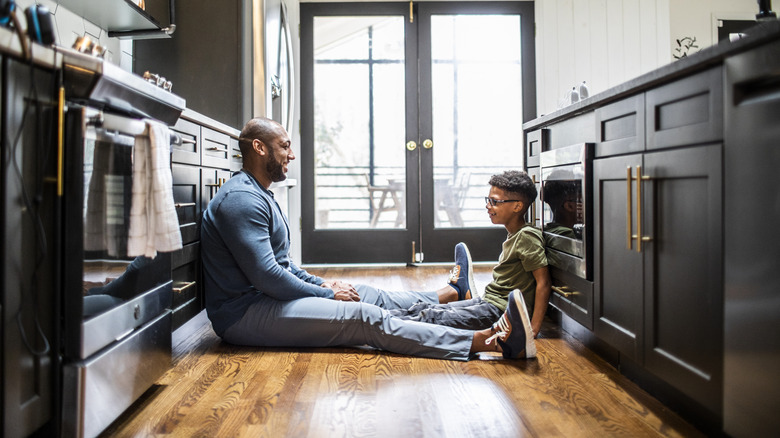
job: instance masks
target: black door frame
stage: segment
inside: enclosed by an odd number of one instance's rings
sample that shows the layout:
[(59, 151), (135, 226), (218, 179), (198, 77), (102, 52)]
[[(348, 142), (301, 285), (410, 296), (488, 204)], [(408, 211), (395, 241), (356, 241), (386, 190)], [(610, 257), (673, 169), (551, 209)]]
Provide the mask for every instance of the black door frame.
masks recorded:
[[(434, 228), (434, 209), (420, 206), (433, 206), (433, 184), (421, 183), (426, 176), (431, 177), (433, 166), (432, 151), (419, 147), (412, 151), (406, 150), (406, 229), (339, 229), (329, 230), (315, 229), (314, 151), (313, 58), (313, 21), (315, 16), (401, 15), (405, 17), (406, 129), (406, 141), (414, 141), (420, 146), (424, 139), (432, 138), (430, 63), (418, 62), (424, 56), (430, 57), (430, 15), (435, 14), (517, 14), (521, 16), (523, 103), (523, 123), (536, 118), (534, 18), (534, 2), (414, 2), (414, 22), (409, 19), (409, 3), (304, 3), (300, 4), (301, 84), (301, 193), (302, 211), (310, 211), (301, 217), (302, 259), (303, 264), (324, 263), (416, 263), (415, 253), (424, 252), (424, 262), (452, 262), (454, 245), (461, 241), (468, 243), (474, 260), (496, 260), (501, 243), (507, 237), (503, 227), (479, 228)], [(522, 154), (523, 140), (518, 121), (518, 154)]]

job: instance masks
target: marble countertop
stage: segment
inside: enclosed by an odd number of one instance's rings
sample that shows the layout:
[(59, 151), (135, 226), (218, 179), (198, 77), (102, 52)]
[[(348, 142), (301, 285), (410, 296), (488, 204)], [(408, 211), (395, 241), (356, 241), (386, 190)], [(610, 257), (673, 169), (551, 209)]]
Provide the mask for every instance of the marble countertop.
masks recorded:
[(560, 119), (568, 118), (579, 113), (587, 112), (609, 103), (675, 79), (722, 63), (724, 59), (749, 50), (753, 48), (771, 41), (780, 39), (780, 19), (757, 24), (747, 32), (748, 36), (737, 41), (713, 45), (698, 52), (640, 76), (551, 113), (542, 115), (535, 119), (523, 124), (524, 131), (532, 130)]

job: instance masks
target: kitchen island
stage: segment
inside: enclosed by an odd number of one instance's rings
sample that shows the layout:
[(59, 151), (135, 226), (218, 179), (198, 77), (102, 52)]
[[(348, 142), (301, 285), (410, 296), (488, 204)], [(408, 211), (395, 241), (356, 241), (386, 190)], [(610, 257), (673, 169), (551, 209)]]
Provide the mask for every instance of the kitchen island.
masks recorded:
[[(763, 435), (778, 429), (778, 420), (770, 410), (780, 402), (780, 379), (769, 373), (780, 350), (778, 289), (780, 258), (762, 230), (780, 219), (776, 192), (780, 183), (778, 150), (780, 102), (780, 22), (775, 20), (758, 24), (743, 39), (714, 46), (554, 112), (524, 124), (526, 162), (530, 174), (545, 175), (543, 154), (575, 144), (592, 143), (594, 151), (589, 179), (592, 189), (585, 197), (586, 228), (593, 242), (584, 256), (589, 266), (585, 278), (573, 276), (561, 267), (553, 267), (553, 283), (559, 290), (551, 299), (564, 329), (581, 339), (630, 379), (705, 429), (737, 436)], [(542, 200), (535, 209), (544, 212)]]

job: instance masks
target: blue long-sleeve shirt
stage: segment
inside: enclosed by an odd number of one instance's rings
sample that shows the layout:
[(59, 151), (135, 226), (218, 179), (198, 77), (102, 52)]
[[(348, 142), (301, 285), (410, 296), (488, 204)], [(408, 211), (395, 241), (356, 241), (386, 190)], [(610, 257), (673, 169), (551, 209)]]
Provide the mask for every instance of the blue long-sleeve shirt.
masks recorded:
[(286, 219), (270, 191), (263, 187), (248, 173), (242, 171), (237, 173), (221, 187), (203, 214), (201, 228), (201, 250), (206, 308), (214, 330), (219, 335), (241, 318), (248, 307), (264, 294), (278, 300), (292, 300), (304, 297), (317, 297), (334, 298), (332, 289), (321, 287), (323, 279), (308, 273), (294, 264), (289, 255), (290, 246), (289, 229)]

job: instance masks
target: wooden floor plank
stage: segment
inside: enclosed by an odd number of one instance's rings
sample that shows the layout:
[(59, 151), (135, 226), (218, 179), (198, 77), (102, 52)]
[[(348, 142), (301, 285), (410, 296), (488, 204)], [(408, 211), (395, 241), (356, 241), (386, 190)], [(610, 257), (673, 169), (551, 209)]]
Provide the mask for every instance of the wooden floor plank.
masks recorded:
[[(484, 437), (613, 436), (692, 437), (703, 435), (623, 376), (576, 340), (547, 320), (537, 343), (538, 359), (514, 361), (496, 360), (490, 355), (464, 362), (409, 357), (365, 348), (291, 349), (269, 349), (234, 346), (219, 340), (202, 313), (176, 333), (173, 366), (146, 394), (102, 434), (115, 437), (168, 436), (181, 437)], [(358, 269), (320, 268), (309, 271), (324, 277), (382, 285), (391, 290), (434, 290), (446, 282), (446, 267), (395, 267)], [(479, 266), (475, 273), (479, 288), (490, 282), (490, 266)]]

